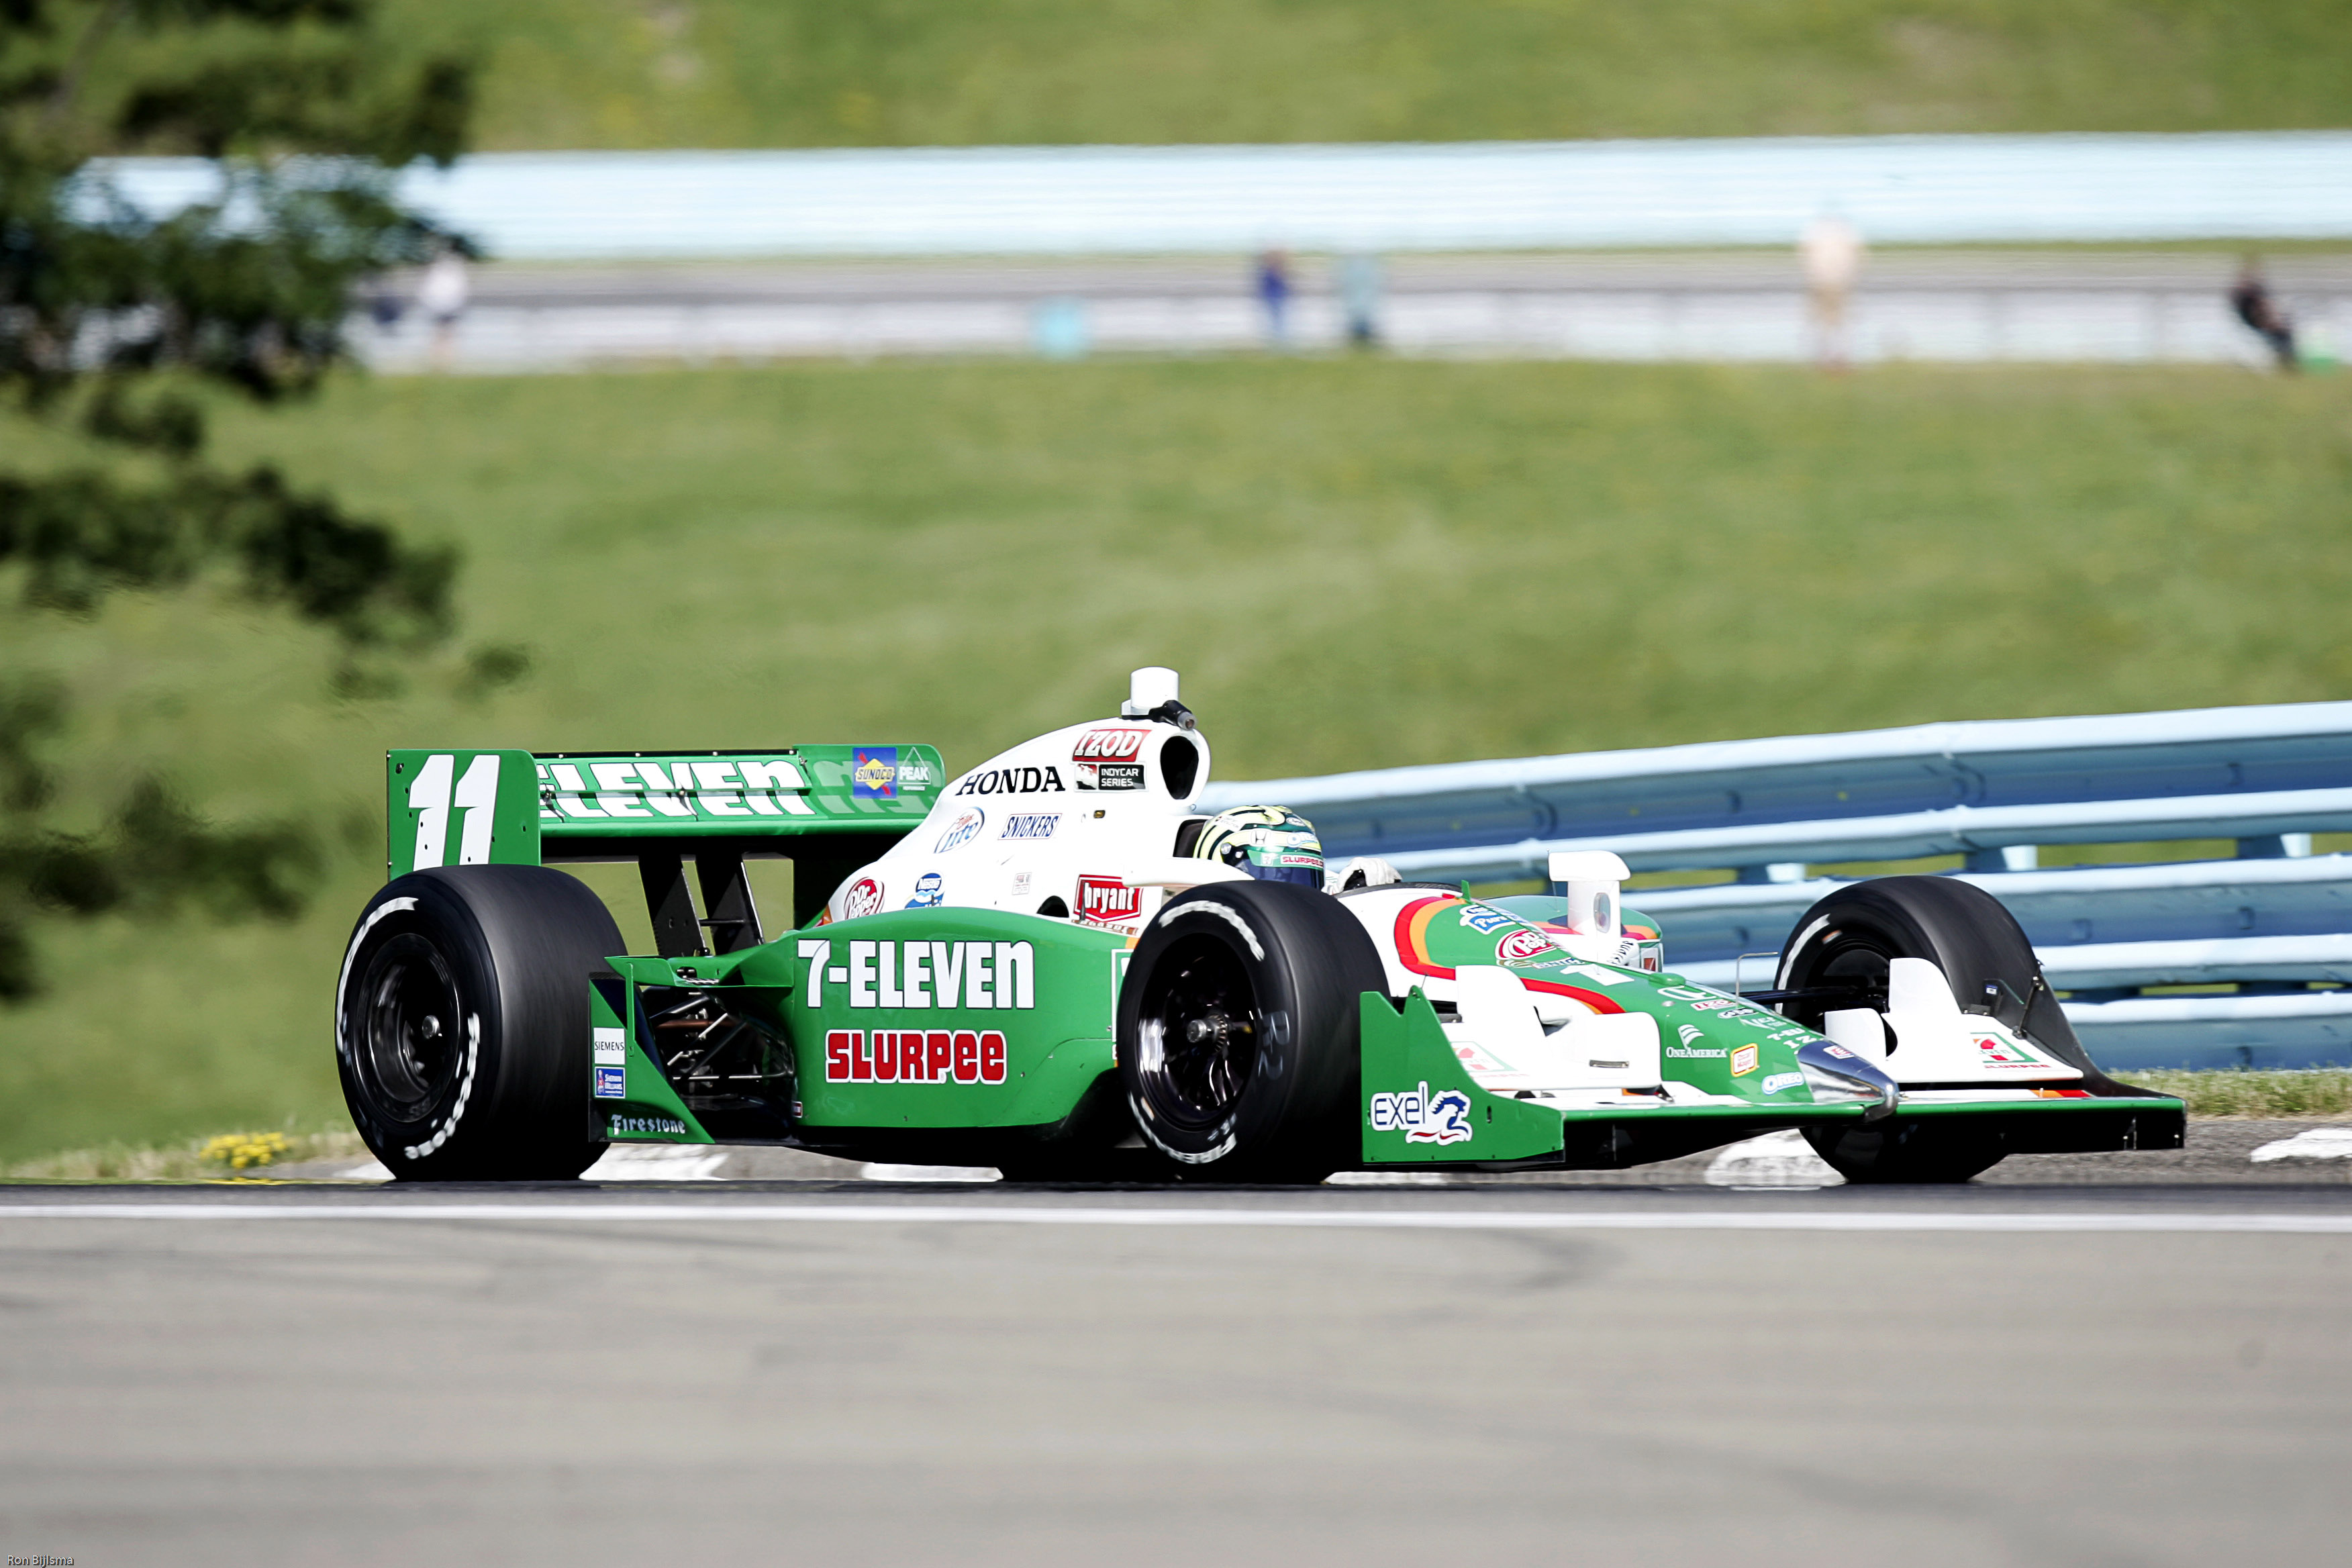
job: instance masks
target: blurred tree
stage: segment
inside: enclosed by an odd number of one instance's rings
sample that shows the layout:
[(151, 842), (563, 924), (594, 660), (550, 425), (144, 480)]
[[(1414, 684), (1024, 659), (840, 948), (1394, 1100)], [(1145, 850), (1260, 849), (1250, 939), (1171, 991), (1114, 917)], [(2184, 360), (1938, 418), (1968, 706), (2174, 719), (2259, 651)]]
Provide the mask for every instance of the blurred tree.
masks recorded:
[[(390, 172), (421, 156), (446, 163), (460, 151), (471, 108), (471, 68), (457, 59), (403, 60), (371, 26), (368, 0), (0, 0), (0, 417), (45, 426), (87, 458), (79, 466), (0, 460), (0, 573), (15, 578), (11, 616), (92, 616), (114, 592), (183, 590), (210, 576), (332, 630), (346, 658), (428, 645), (448, 635), (454, 552), (408, 544), (383, 524), (346, 513), (330, 496), (299, 493), (268, 466), (230, 473), (205, 465), (201, 390), (209, 384), (265, 404), (309, 393), (346, 353), (341, 328), (355, 282), (383, 267), (421, 259), (440, 237), (391, 198)], [(0, 1004), (38, 988), (30, 931), (37, 920), (156, 910), (194, 897), (222, 914), (291, 915), (323, 867), (317, 835), (291, 821), (215, 829), (193, 812), (161, 776), (131, 780), (101, 830), (60, 829), (53, 755), (69, 720), (63, 686), (31, 673), (0, 671)], [(161, 219), (137, 210), (109, 184), (106, 156), (171, 153), (212, 160), (220, 180), (213, 198)]]

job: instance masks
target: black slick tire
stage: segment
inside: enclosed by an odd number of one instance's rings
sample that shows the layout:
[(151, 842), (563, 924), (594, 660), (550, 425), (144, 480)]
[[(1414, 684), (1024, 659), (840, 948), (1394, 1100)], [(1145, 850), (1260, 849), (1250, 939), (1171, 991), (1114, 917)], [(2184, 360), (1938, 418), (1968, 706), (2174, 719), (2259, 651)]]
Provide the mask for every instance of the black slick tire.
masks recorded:
[(391, 881), (370, 900), (355, 926), (338, 981), (335, 1018), (338, 1066), (348, 1106), (365, 1143), (403, 1181), (572, 1180), (602, 1153), (604, 1144), (590, 1133), (589, 978), (624, 948), (616, 925), (594, 892), (569, 875), (540, 866), (476, 865), (417, 871)]
[(1360, 994), (1384, 990), (1384, 973), (1370, 937), (1338, 901), (1314, 889), (1279, 882), (1234, 881), (1207, 884), (1179, 894), (1153, 916), (1138, 942), (1119, 998), (1117, 1034), (1122, 1086), (1143, 1139), (1187, 1179), (1244, 1182), (1313, 1183), (1360, 1159)]
[[(1782, 955), (1777, 984), (1781, 990), (1843, 988), (1853, 992), (1853, 1002), (1811, 998), (1781, 1004), (1781, 1012), (1810, 1028), (1820, 1029), (1825, 1011), (1843, 1005), (1882, 1005), (1892, 958), (1925, 958), (1941, 969), (1961, 1008), (1988, 1014), (2084, 1074), (2084, 1086), (2101, 1095), (2136, 1092), (2105, 1078), (2086, 1055), (2042, 973), (2030, 942), (2012, 915), (1992, 895), (1970, 883), (1937, 876), (1906, 876), (1868, 879), (1835, 889), (1805, 911)], [(1808, 1130), (1805, 1136), (1822, 1158), (1851, 1183), (1955, 1183), (1968, 1181), (2004, 1157), (2000, 1146), (1955, 1122), (1898, 1120), (1887, 1126)]]

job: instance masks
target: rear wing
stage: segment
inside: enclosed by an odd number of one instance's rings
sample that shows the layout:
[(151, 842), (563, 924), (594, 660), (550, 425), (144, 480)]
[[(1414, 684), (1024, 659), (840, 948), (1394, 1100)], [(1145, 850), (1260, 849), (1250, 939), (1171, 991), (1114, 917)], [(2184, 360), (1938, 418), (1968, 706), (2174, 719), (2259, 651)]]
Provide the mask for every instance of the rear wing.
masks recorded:
[[(387, 752), (387, 878), (446, 864), (635, 861), (644, 875), (657, 940), (667, 957), (706, 951), (700, 930), (708, 927), (719, 952), (756, 944), (761, 935), (740, 868), (744, 857), (785, 857), (794, 861), (794, 924), (814, 914), (843, 876), (883, 853), (928, 815), (946, 777), (940, 754), (929, 746), (812, 745), (761, 752), (536, 753), (517, 750), (450, 751), (397, 750)], [(698, 920), (685, 897), (682, 861), (694, 859), (710, 918)]]

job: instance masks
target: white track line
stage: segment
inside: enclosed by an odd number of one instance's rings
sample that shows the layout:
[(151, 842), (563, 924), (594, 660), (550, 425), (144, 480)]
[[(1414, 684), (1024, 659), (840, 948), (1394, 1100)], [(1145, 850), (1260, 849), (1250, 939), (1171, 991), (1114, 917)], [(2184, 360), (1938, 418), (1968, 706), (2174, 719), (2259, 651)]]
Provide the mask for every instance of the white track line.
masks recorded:
[(2352, 1214), (2012, 1212), (1908, 1212), (1887, 1210), (1482, 1211), (954, 1205), (545, 1203), (448, 1203), (169, 1204), (102, 1202), (79, 1205), (0, 1205), (0, 1218), (206, 1221), (316, 1220), (699, 1224), (761, 1222), (898, 1225), (908, 1224), (1535, 1231), (1623, 1230), (1738, 1230), (1853, 1232), (2352, 1234)]

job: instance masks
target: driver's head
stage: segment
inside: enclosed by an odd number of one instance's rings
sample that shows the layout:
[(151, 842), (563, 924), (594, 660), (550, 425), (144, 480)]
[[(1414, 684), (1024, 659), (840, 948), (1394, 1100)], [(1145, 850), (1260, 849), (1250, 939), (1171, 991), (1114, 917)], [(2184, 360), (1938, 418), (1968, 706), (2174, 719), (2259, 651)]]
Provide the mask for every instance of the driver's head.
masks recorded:
[(1192, 847), (1192, 856), (1237, 868), (1260, 879), (1290, 882), (1319, 889), (1323, 883), (1323, 857), (1320, 843), (1310, 822), (1292, 810), (1276, 806), (1244, 806), (1220, 813), (1206, 824)]

